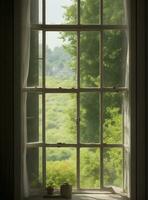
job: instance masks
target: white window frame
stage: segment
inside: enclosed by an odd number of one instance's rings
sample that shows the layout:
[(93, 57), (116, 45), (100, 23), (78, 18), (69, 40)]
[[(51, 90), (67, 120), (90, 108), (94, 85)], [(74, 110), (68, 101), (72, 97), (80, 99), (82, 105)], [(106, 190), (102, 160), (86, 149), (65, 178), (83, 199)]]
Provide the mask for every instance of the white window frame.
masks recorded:
[[(30, 93), (34, 92), (42, 95), (42, 107), (43, 111), (42, 120), (43, 121), (42, 126), (43, 127), (42, 132), (43, 136), (42, 138), (43, 142), (36, 142), (28, 143), (27, 146), (29, 148), (37, 148), (42, 147), (43, 151), (43, 159), (42, 163), (43, 167), (43, 187), (46, 188), (46, 148), (48, 147), (52, 148), (53, 147), (72, 147), (76, 148), (77, 156), (77, 166), (76, 164), (77, 172), (77, 189), (80, 190), (80, 148), (87, 147), (87, 148), (92, 147), (96, 147), (100, 149), (100, 189), (108, 189), (104, 187), (103, 168), (103, 157), (104, 148), (121, 148), (123, 151), (123, 187), (124, 185), (124, 147), (125, 149), (124, 142), (124, 126), (123, 129), (123, 144), (104, 144), (103, 139), (103, 96), (104, 92), (124, 92), (128, 93), (130, 88), (124, 87), (103, 87), (103, 31), (108, 30), (115, 30), (124, 31), (128, 30), (128, 25), (103, 25), (103, 0), (100, 0), (100, 15), (101, 19), (99, 25), (81, 25), (80, 20), (80, 0), (78, 0), (77, 6), (78, 14), (78, 24), (74, 25), (46, 25), (45, 19), (46, 13), (46, 9), (45, 0), (43, 0), (42, 12), (43, 14), (42, 24), (36, 24), (32, 25), (31, 30), (42, 31), (43, 39), (42, 41), (43, 45), (43, 67), (42, 71), (43, 77), (43, 88), (30, 87), (24, 88), (24, 92)], [(45, 84), (46, 70), (46, 31), (75, 31), (77, 34), (77, 88), (68, 89), (60, 88), (46, 88)], [(63, 144), (59, 143), (55, 144), (47, 144), (45, 139), (46, 137), (46, 130), (45, 126), (46, 116), (46, 108), (45, 95), (52, 93), (60, 93), (58, 94), (66, 93), (70, 94), (73, 93), (77, 95), (77, 144)], [(80, 85), (80, 31), (98, 31), (100, 34), (100, 48), (99, 46), (100, 52), (100, 74), (101, 78), (100, 84), (100, 88), (81, 88)], [(80, 92), (99, 92), (100, 96), (100, 122), (101, 126), (100, 131), (100, 144), (81, 144), (80, 141)]]

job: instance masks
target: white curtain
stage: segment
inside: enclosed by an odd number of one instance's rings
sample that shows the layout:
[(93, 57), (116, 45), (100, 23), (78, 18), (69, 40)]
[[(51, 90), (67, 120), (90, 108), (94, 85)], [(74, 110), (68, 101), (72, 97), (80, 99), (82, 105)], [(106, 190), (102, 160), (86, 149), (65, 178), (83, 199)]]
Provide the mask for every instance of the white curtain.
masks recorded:
[(124, 0), (125, 14), (125, 21), (128, 26), (128, 30), (126, 31), (127, 47), (127, 60), (126, 64), (125, 79), (125, 87), (129, 88), (128, 89), (128, 93), (126, 94), (125, 94), (123, 102), (124, 118), (124, 189), (127, 193), (130, 198), (130, 141), (130, 120), (131, 122), (130, 115), (130, 106), (129, 102), (130, 96), (129, 91), (130, 87), (129, 83), (130, 73), (129, 75), (130, 70), (129, 57), (130, 46), (129, 45), (129, 14), (130, 16), (129, 9), (129, 4), (128, 6), (129, 1), (127, 0), (125, 2)]
[(22, 185), (23, 197), (28, 197), (29, 195), (29, 186), (27, 172), (26, 156), (27, 152), (27, 146), (26, 148), (27, 140), (27, 128), (26, 109), (27, 93), (23, 92), (23, 87), (24, 89), (27, 85), (27, 80), (29, 68), (30, 52), (30, 0), (22, 0), (21, 3), (21, 86), (22, 90), (21, 101), (21, 133), (22, 153)]

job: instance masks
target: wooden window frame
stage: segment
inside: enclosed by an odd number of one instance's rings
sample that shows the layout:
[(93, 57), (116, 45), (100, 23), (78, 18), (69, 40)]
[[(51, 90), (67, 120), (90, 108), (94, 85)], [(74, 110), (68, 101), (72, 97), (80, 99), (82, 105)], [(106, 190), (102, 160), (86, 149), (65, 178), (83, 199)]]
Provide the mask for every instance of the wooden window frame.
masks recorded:
[[(131, 112), (131, 174), (131, 200), (145, 200), (145, 174), (146, 176), (145, 167), (145, 106), (146, 102), (145, 101), (145, 39), (145, 12), (146, 4), (145, 0), (129, 0), (130, 20), (130, 61), (131, 65), (130, 74), (131, 96), (130, 100)], [(15, 24), (14, 25), (14, 30), (16, 34), (14, 34), (14, 40), (15, 44), (14, 51), (14, 64), (15, 68), (14, 81), (14, 103), (15, 101), (14, 108), (15, 111), (14, 116), (15, 121), (14, 124), (14, 130), (15, 134), (14, 143), (14, 174), (19, 174), (19, 176), (15, 176), (14, 193), (14, 199), (18, 200), (22, 199), (22, 189), (21, 156), (20, 152), (21, 146), (21, 133), (20, 135), (21, 128), (21, 124), (20, 120), (21, 116), (20, 109), (21, 100), (20, 79), (20, 62), (19, 58), (20, 52), (20, 33), (21, 27), (20, 23), (21, 13), (21, 4), (19, 0), (15, 0), (14, 13)]]
[[(42, 95), (42, 107), (43, 111), (42, 120), (43, 121), (42, 126), (43, 127), (42, 132), (43, 136), (42, 139), (42, 143), (36, 142), (28, 143), (27, 146), (29, 148), (37, 148), (42, 147), (43, 151), (43, 159), (42, 163), (43, 173), (43, 187), (46, 188), (46, 147), (75, 147), (77, 154), (76, 158), (77, 189), (79, 190), (84, 189), (80, 187), (80, 148), (87, 147), (87, 148), (92, 147), (97, 147), (100, 151), (100, 189), (107, 189), (104, 185), (104, 175), (103, 177), (104, 169), (104, 157), (103, 153), (105, 148), (121, 148), (123, 152), (124, 152), (124, 143), (120, 144), (104, 144), (103, 139), (103, 98), (104, 92), (128, 92), (130, 88), (124, 87), (104, 87), (103, 84), (103, 31), (109, 30), (124, 31), (128, 30), (128, 25), (103, 25), (103, 0), (100, 0), (100, 25), (82, 25), (80, 22), (80, 0), (77, 1), (78, 19), (78, 23), (74, 25), (47, 25), (45, 20), (46, 12), (46, 2), (47, 1), (43, 0), (42, 10), (43, 16), (42, 20), (43, 24), (33, 24), (31, 27), (31, 31), (42, 31), (42, 35), (43, 37), (42, 41), (43, 47), (42, 46), (43, 55), (42, 62), (43, 66), (42, 71), (43, 76), (42, 83), (43, 86), (41, 88), (33, 87), (28, 87), (23, 89), (24, 92), (30, 93), (34, 92)], [(46, 79), (45, 81), (46, 73), (45, 75), (46, 69), (46, 31), (72, 31), (76, 32), (77, 36), (77, 88), (66, 89), (64, 88), (46, 88)], [(69, 94), (73, 93), (77, 95), (77, 144), (46, 144), (46, 130), (45, 125), (46, 117), (46, 113), (45, 109), (46, 105), (45, 98), (45, 94), (56, 93), (60, 94), (65, 93)], [(100, 55), (99, 70), (101, 79), (99, 88), (81, 88), (80, 85), (80, 32), (84, 31), (98, 31), (100, 38), (100, 43), (99, 47)], [(100, 97), (100, 118), (99, 116), (101, 126), (100, 127), (100, 144), (80, 144), (80, 119), (80, 103), (80, 92), (98, 92)], [(123, 170), (123, 187), (124, 185), (124, 169)], [(124, 153), (123, 154), (123, 164), (124, 162)], [(123, 136), (124, 134), (124, 127), (123, 129)], [(124, 168), (124, 163), (122, 167)]]

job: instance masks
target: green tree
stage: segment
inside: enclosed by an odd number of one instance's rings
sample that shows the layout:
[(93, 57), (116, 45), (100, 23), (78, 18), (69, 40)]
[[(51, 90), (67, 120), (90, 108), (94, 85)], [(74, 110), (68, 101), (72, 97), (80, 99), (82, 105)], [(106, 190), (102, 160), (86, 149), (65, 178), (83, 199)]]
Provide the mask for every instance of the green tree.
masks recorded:
[[(126, 53), (126, 33), (123, 31), (108, 30), (103, 32), (103, 65), (104, 69), (103, 78), (103, 86), (108, 87), (124, 86), (124, 73)], [(47, 119), (50, 119), (50, 123), (47, 123), (46, 131), (48, 136), (48, 141), (52, 140), (55, 144), (59, 138), (63, 142), (72, 142), (76, 140), (76, 128), (74, 124), (74, 113), (76, 109), (74, 101), (75, 97), (69, 97), (71, 98), (50, 97), (51, 103), (46, 107)], [(62, 48), (53, 50), (55, 51), (53, 53), (49, 48), (47, 51), (48, 58), (47, 69), (47, 75), (48, 85), (64, 86), (71, 85), (71, 80), (68, 80), (68, 73), (71, 73), (76, 70), (77, 63), (76, 54), (77, 38), (75, 32), (66, 32), (61, 34), (62, 41), (67, 41), (64, 46), (63, 44), (64, 52)], [(100, 32), (95, 31), (89, 32), (85, 31), (80, 33), (80, 83), (81, 87), (100, 87)], [(80, 94), (80, 136), (81, 142), (88, 143), (99, 143), (100, 130), (99, 117), (99, 100), (100, 98), (99, 93), (89, 93), (87, 94)], [(108, 92), (103, 95), (103, 109), (104, 121), (103, 125), (104, 143), (122, 143), (122, 101), (123, 95), (119, 93), (110, 93)], [(58, 188), (63, 181), (68, 181), (75, 185), (75, 160), (72, 152), (61, 152), (60, 154), (50, 151), (50, 154), (47, 153), (47, 181), (54, 181)], [(81, 152), (81, 185), (86, 188), (99, 188), (99, 171), (100, 167), (99, 160), (99, 151), (85, 149), (85, 151)], [(115, 185), (116, 186), (122, 186), (122, 153), (120, 149), (107, 149), (104, 153), (104, 180), (105, 186)], [(104, 17), (103, 15), (104, 24), (120, 24), (124, 23), (123, 4), (123, 0), (104, 0)], [(99, 0), (81, 0), (81, 24), (100, 24)], [(75, 21), (75, 8), (76, 0), (73, 0), (73, 5), (65, 8), (65, 20), (67, 24), (73, 24)], [(71, 70), (67, 68), (67, 59), (69, 63)], [(66, 73), (62, 74), (63, 68)], [(59, 117), (55, 116), (57, 112)], [(52, 102), (54, 102), (53, 108), (52, 106)], [(68, 53), (65, 55), (64, 51)]]
[[(126, 62), (126, 33), (123, 31), (109, 30), (111, 31), (103, 31), (103, 65), (104, 69), (103, 78), (103, 85), (106, 87), (112, 87), (123, 86), (125, 81), (124, 78), (124, 74)], [(100, 34), (99, 32), (84, 32), (80, 34), (80, 75), (81, 87), (98, 87), (100, 84), (99, 64), (100, 64), (99, 52)], [(122, 107), (121, 94), (113, 94), (109, 93), (106, 95), (105, 93), (104, 104), (104, 139), (106, 143), (118, 143), (122, 142), (122, 127)], [(98, 104), (98, 100), (95, 95), (92, 95), (91, 98), (84, 98), (81, 102), (81, 110), (82, 114), (81, 125), (81, 133), (82, 141), (93, 142), (93, 138), (96, 142), (98, 138), (99, 131), (97, 127), (99, 122), (99, 112), (96, 111), (96, 105)], [(124, 15), (124, 4), (122, 0), (114, 0), (116, 1), (105, 0), (104, 3), (103, 18), (104, 24), (114, 24), (116, 25), (125, 23)], [(88, 0), (81, 0), (81, 24), (99, 24), (100, 15), (98, 7), (100, 1), (96, 0), (92, 1)], [(110, 165), (106, 166), (107, 176), (109, 176), (105, 179), (111, 180), (108, 183), (119, 186), (122, 186), (121, 181), (117, 180), (122, 178), (121, 174), (122, 169), (121, 164), (122, 153), (120, 158), (116, 156), (116, 152), (110, 151), (112, 153), (104, 155), (107, 157), (104, 159), (111, 159), (115, 160), (116, 165), (111, 167), (114, 173), (109, 172), (111, 171)], [(70, 44), (65, 47), (67, 51), (71, 53), (71, 56), (74, 56), (73, 51), (74, 51), (73, 47), (76, 43), (76, 40), (69, 35), (69, 33), (64, 33), (61, 37), (66, 38), (70, 41)], [(65, 18), (69, 24), (73, 21), (74, 14), (72, 8), (73, 7), (67, 7), (65, 11)]]

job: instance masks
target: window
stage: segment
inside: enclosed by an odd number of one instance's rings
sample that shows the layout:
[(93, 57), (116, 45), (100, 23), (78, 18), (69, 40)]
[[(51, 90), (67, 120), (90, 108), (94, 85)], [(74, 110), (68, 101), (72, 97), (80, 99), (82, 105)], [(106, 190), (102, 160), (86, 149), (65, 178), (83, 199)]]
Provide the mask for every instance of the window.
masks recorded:
[(124, 0), (96, 0), (92, 1), (84, 0), (31, 0), (31, 24), (30, 63), (27, 86), (24, 90), (27, 96), (27, 165), (30, 188), (45, 188), (49, 182), (53, 182), (58, 189), (61, 183), (69, 181), (75, 189), (106, 189), (109, 187), (116, 186), (127, 192), (128, 177), (127, 172), (128, 168), (127, 141), (129, 137), (129, 130), (127, 126), (128, 95), (129, 91), (128, 84), (128, 77), (127, 73), (128, 69), (127, 61), (128, 57), (128, 30), (126, 17), (126, 4)]

